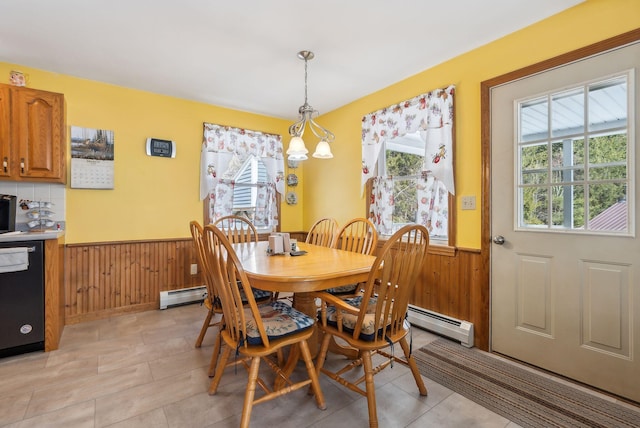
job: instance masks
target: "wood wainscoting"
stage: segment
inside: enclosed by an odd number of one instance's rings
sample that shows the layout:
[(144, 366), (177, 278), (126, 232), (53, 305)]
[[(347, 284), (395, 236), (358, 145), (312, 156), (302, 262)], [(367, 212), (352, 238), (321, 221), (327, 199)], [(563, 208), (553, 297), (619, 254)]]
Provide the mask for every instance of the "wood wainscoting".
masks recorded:
[[(190, 265), (197, 263), (191, 239), (183, 239), (79, 244), (71, 244), (66, 247), (64, 292), (65, 300), (65, 324), (72, 324), (129, 312), (136, 312), (159, 309), (159, 292), (203, 285), (200, 275), (190, 275)], [(474, 345), (487, 351), (489, 336), (488, 292), (487, 275), (479, 250), (457, 249), (450, 253), (439, 252), (435, 246), (429, 252), (429, 256), (419, 283), (416, 288), (411, 303), (436, 312), (474, 323)], [(292, 233), (292, 237), (304, 241), (304, 233)]]
[[(488, 275), (479, 250), (438, 246), (434, 245), (429, 247), (427, 260), (423, 267), (423, 271), (411, 297), (410, 303), (419, 307), (474, 324), (474, 346), (488, 352), (489, 340), (489, 292)], [(384, 245), (385, 240), (378, 240), (378, 251)]]
[(117, 314), (159, 309), (159, 292), (203, 285), (200, 274), (190, 275), (191, 264), (197, 263), (191, 238), (183, 239), (99, 243), (77, 244), (67, 244), (65, 262), (65, 324), (73, 324), (90, 320), (104, 318)]
[(415, 288), (411, 303), (417, 306), (448, 316), (473, 323), (474, 327), (474, 345), (480, 349), (488, 351), (489, 341), (489, 286), (487, 280), (487, 275), (483, 264), (480, 250), (457, 248), (454, 255), (445, 255), (433, 252), (429, 253), (420, 284)]

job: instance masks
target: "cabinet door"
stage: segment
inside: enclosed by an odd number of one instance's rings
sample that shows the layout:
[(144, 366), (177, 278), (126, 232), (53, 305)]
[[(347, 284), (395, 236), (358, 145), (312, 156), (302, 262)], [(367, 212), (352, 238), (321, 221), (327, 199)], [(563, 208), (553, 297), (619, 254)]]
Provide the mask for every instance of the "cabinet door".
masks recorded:
[(11, 155), (10, 132), (11, 128), (10, 123), (10, 99), (10, 88), (5, 86), (0, 86), (0, 177), (9, 177), (11, 174)]
[(19, 179), (64, 183), (66, 179), (64, 134), (64, 99), (62, 94), (53, 93), (25, 88), (21, 88), (13, 91), (12, 101), (13, 115), (12, 121), (13, 127), (12, 132), (14, 140), (17, 144), (18, 152), (16, 156)]

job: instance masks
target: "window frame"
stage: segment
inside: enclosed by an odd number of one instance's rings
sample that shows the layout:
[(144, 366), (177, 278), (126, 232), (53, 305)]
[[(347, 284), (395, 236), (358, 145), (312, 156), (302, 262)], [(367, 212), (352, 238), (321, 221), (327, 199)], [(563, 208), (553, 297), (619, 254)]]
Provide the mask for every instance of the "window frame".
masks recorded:
[[(635, 122), (631, 119), (635, 113), (635, 101), (634, 96), (635, 86), (633, 70), (627, 70), (574, 84), (570, 87), (560, 88), (514, 101), (514, 143), (516, 147), (514, 151), (514, 209), (514, 230), (518, 231), (591, 235), (618, 236), (635, 236), (635, 173), (632, 160), (635, 155)], [(594, 218), (588, 219), (590, 203), (588, 191), (590, 187), (608, 183), (618, 183), (626, 186), (627, 229), (623, 231), (589, 229), (588, 224)], [(589, 118), (590, 89), (622, 78), (626, 84), (626, 113), (625, 126), (594, 127)], [(626, 175), (624, 179), (599, 180), (590, 178), (588, 171), (599, 166), (590, 162), (587, 147), (592, 139), (608, 135), (619, 135), (626, 134)], [(561, 225), (554, 225), (551, 217), (553, 212), (551, 198), (554, 188), (583, 186), (584, 225), (580, 228), (568, 227)], [(569, 134), (554, 135), (553, 113), (555, 100), (561, 99), (561, 95), (579, 91), (584, 100), (581, 130)], [(567, 181), (554, 181), (553, 174), (559, 167), (553, 165), (552, 153), (555, 143), (582, 140), (584, 157), (581, 165), (560, 168), (569, 170), (582, 170), (583, 178)], [(547, 189), (547, 224), (541, 225), (526, 224), (523, 192), (528, 188), (543, 188)], [(547, 158), (545, 168), (537, 168), (547, 176), (543, 183), (525, 183), (523, 168), (522, 149), (536, 145), (546, 145)], [(538, 138), (524, 138), (522, 127), (522, 110), (527, 104), (533, 105), (536, 100), (542, 100), (545, 104), (547, 127), (545, 133)], [(537, 171), (532, 169), (527, 174)]]

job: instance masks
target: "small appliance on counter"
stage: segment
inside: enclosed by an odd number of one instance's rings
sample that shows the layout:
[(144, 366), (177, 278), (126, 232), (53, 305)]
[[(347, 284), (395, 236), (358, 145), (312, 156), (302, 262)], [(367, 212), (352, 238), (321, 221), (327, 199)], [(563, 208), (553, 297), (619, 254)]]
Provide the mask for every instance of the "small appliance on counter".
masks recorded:
[(15, 222), (17, 205), (16, 200), (16, 196), (3, 194), (0, 197), (0, 233), (11, 232), (15, 231)]

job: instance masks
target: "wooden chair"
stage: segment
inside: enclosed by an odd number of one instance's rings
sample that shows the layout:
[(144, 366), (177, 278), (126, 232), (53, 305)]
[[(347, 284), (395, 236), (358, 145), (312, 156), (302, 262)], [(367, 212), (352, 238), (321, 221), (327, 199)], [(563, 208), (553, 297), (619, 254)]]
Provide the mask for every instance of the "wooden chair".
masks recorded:
[[(204, 228), (204, 240), (206, 255), (212, 266), (215, 284), (219, 285), (219, 293), (224, 315), (224, 325), (220, 334), (225, 344), (215, 375), (210, 385), (209, 394), (215, 395), (225, 369), (230, 365), (243, 365), (249, 373), (242, 414), (241, 427), (248, 427), (253, 405), (276, 398), (310, 384), (318, 406), (321, 410), (326, 408), (324, 396), (320, 388), (317, 373), (312, 360), (307, 341), (312, 336), (315, 320), (280, 301), (272, 301), (258, 306), (251, 292), (251, 285), (232, 246), (224, 233), (216, 227), (209, 225)], [(282, 371), (276, 361), (272, 361), (268, 356), (288, 345), (298, 345), (308, 373), (308, 378), (295, 382), (291, 381)], [(269, 367), (273, 369), (278, 377), (285, 378), (285, 386), (277, 390), (271, 389), (263, 379), (259, 377), (260, 360), (266, 361)], [(245, 292), (248, 303), (246, 309), (242, 300), (241, 286)], [(264, 391), (262, 396), (255, 398), (256, 385)], [(238, 354), (240, 358), (231, 357)]]
[[(427, 391), (419, 372), (406, 338), (410, 327), (405, 317), (407, 312), (409, 299), (421, 271), (427, 254), (428, 238), (427, 228), (420, 225), (409, 225), (402, 228), (387, 241), (373, 265), (362, 295), (345, 300), (325, 292), (313, 293), (321, 299), (320, 327), (324, 335), (316, 366), (318, 373), (322, 373), (349, 389), (367, 397), (369, 414), (369, 427), (378, 427), (374, 379), (375, 375), (395, 361), (409, 366), (421, 395), (427, 395)], [(350, 362), (342, 369), (337, 371), (326, 370), (323, 366), (331, 338), (335, 336), (342, 339), (350, 346), (359, 350), (358, 359)], [(361, 365), (364, 369), (364, 375), (356, 380), (344, 378), (343, 374)], [(391, 344), (399, 343), (405, 358), (395, 356)], [(377, 353), (386, 357), (379, 365), (373, 366), (372, 355)], [(358, 385), (365, 382), (365, 390)]]
[(246, 217), (231, 215), (217, 219), (213, 224), (224, 232), (228, 240), (232, 243), (259, 242), (258, 241), (259, 236), (255, 227)]
[[(370, 255), (374, 255), (377, 247), (378, 235), (374, 225), (370, 220), (363, 218), (355, 218), (346, 223), (339, 231), (335, 238), (333, 247), (341, 250)], [(343, 297), (353, 297), (360, 291), (357, 283), (336, 287), (326, 290), (326, 292)]]
[(332, 218), (324, 218), (317, 221), (311, 228), (307, 235), (305, 242), (311, 244), (328, 247), (332, 247), (338, 227), (338, 224), (336, 220)]
[[(207, 294), (204, 299), (204, 304), (208, 311), (198, 337), (195, 344), (196, 349), (200, 347), (209, 328), (215, 326), (221, 327), (221, 321), (213, 321), (216, 314), (222, 315), (222, 308), (216, 291), (214, 286), (210, 268), (207, 262), (203, 240), (202, 241), (203, 230), (202, 226), (196, 221), (190, 221), (190, 228), (197, 256), (198, 263), (200, 266), (203, 280), (207, 290)], [(221, 342), (220, 336), (218, 335), (214, 344), (214, 349), (209, 368), (209, 373), (211, 376), (214, 372), (220, 350)]]
[[(255, 227), (248, 218), (240, 216), (231, 215), (229, 216), (221, 217), (212, 224), (220, 229), (231, 243), (236, 243), (259, 242), (259, 236)], [(257, 289), (254, 289), (254, 297), (259, 301), (267, 299), (276, 299), (278, 298), (277, 294)]]

